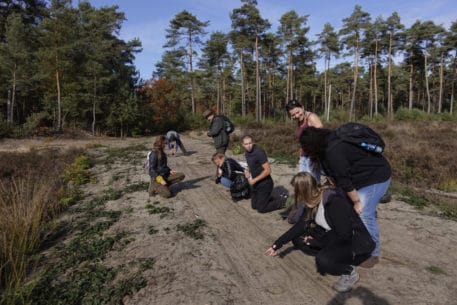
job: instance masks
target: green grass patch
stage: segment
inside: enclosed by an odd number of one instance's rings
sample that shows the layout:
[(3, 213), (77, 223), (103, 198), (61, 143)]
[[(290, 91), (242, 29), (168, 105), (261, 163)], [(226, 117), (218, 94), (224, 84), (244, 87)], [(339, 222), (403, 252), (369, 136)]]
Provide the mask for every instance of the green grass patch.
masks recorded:
[(148, 190), (148, 186), (149, 186), (148, 182), (138, 182), (140, 183), (131, 184), (124, 188), (123, 192), (126, 193), (140, 192), (139, 191), (143, 192)]
[(442, 181), (440, 182), (437, 187), (439, 190), (447, 192), (457, 192), (457, 180), (455, 179), (448, 179), (450, 180)]
[(174, 210), (172, 208), (159, 206), (158, 206), (156, 202), (155, 204), (148, 204), (146, 205), (146, 209), (147, 209), (149, 214), (160, 214), (160, 218), (163, 218)]
[(91, 175), (89, 170), (92, 166), (91, 162), (89, 158), (85, 156), (80, 156), (74, 159), (76, 160), (69, 166), (65, 172), (64, 177), (65, 180), (75, 185), (82, 185), (87, 183), (91, 181)]
[(425, 269), (431, 273), (439, 275), (446, 275), (447, 273), (441, 268), (437, 266), (427, 266), (429, 267), (425, 267), (427, 268)]
[(147, 156), (143, 152), (149, 150), (145, 145), (135, 145), (122, 148), (111, 148), (106, 150), (106, 157), (99, 162), (106, 165), (111, 165), (118, 161), (125, 163), (130, 163), (136, 164), (140, 160), (141, 160)]
[(157, 229), (152, 225), (151, 224), (148, 228), (148, 233), (151, 235), (155, 234), (160, 231)]
[(405, 202), (417, 208), (418, 209), (422, 209), (430, 204), (430, 201), (425, 197), (419, 193), (416, 192), (412, 190), (403, 189), (400, 194), (399, 199), (400, 200)]
[(203, 239), (204, 237), (202, 230), (207, 225), (205, 220), (201, 219), (198, 219), (194, 221), (194, 222), (182, 225), (177, 225), (176, 227), (177, 231), (181, 231), (182, 232), (186, 235), (194, 239)]

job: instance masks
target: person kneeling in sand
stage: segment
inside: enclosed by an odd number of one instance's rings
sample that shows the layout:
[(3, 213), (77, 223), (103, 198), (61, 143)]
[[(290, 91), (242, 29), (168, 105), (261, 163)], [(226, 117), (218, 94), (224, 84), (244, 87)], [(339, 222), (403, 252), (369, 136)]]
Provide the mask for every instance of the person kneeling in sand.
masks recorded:
[(237, 174), (244, 174), (244, 168), (235, 160), (231, 158), (226, 157), (223, 153), (215, 153), (212, 157), (212, 162), (218, 167), (217, 172), (216, 183), (220, 183), (224, 186), (230, 189), (231, 186)]
[(167, 162), (167, 157), (164, 151), (166, 144), (167, 138), (163, 135), (157, 137), (153, 145), (153, 149), (149, 156), (149, 173), (150, 179), (149, 192), (149, 196), (153, 196), (158, 193), (160, 195), (165, 198), (173, 196), (168, 187), (170, 185), (182, 181), (185, 177), (184, 173), (177, 172), (169, 168)]
[(311, 173), (300, 172), (294, 176), (291, 182), (295, 192), (307, 206), (306, 214), (291, 228), (276, 240), (272, 246), (266, 250), (267, 255), (278, 256), (278, 250), (285, 244), (292, 240), (295, 247), (308, 254), (315, 255), (317, 271), (322, 275), (329, 274), (341, 277), (332, 287), (339, 292), (348, 292), (360, 277), (355, 267), (367, 259), (375, 247), (375, 244), (358, 214), (353, 210), (353, 205), (344, 191), (340, 189), (333, 189), (319, 185)]

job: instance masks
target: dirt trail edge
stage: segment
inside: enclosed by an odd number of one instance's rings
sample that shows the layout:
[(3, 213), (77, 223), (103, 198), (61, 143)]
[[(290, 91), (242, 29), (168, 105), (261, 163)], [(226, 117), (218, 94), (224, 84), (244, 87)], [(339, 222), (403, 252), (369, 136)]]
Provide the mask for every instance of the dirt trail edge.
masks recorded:
[[(361, 304), (369, 305), (420, 304), (457, 304), (457, 222), (422, 214), (405, 203), (394, 200), (387, 204), (381, 204), (378, 210), (381, 238), (381, 262), (372, 269), (359, 268), (361, 279), (350, 293), (339, 294), (331, 289), (331, 284), (338, 278), (333, 276), (321, 276), (315, 271), (314, 258), (292, 249), (290, 244), (283, 247), (284, 255), (280, 257), (270, 257), (263, 254), (276, 238), (290, 227), (277, 213), (259, 214), (251, 209), (249, 200), (233, 203), (227, 190), (223, 186), (214, 184), (215, 167), (209, 161), (214, 149), (210, 138), (200, 134), (193, 133), (182, 138), (187, 149), (192, 153), (188, 156), (169, 156), (169, 167), (185, 173), (185, 181), (170, 188), (177, 195), (167, 200), (157, 197), (149, 198), (146, 190), (130, 193), (117, 200), (108, 202), (106, 208), (123, 211), (129, 209), (111, 229), (129, 231), (133, 241), (121, 250), (112, 252), (106, 260), (107, 265), (118, 265), (136, 258), (154, 258), (154, 267), (144, 273), (148, 285), (132, 296), (125, 298), (125, 304), (165, 304)], [(141, 166), (142, 160), (137, 160), (136, 165), (117, 163), (108, 169), (102, 165), (97, 165), (93, 170), (98, 182), (88, 186), (85, 191), (88, 196), (100, 196), (108, 187), (123, 188), (129, 184), (149, 181)], [(281, 186), (290, 190), (289, 181), (297, 169), (273, 162), (272, 169), (275, 187)], [(204, 220), (206, 225), (202, 230), (205, 238), (196, 240), (177, 230), (176, 226), (191, 223), (198, 219)], [(132, 140), (100, 142), (111, 147), (131, 145), (141, 143), (150, 148), (151, 139), (136, 139)], [(171, 208), (171, 212), (167, 214), (149, 214), (145, 206), (149, 204)], [(113, 186), (112, 177), (126, 172), (128, 179), (118, 179)], [(151, 226), (156, 230), (156, 234), (147, 233)], [(104, 152), (99, 148), (94, 148), (98, 154)], [(242, 161), (242, 155), (233, 157)]]

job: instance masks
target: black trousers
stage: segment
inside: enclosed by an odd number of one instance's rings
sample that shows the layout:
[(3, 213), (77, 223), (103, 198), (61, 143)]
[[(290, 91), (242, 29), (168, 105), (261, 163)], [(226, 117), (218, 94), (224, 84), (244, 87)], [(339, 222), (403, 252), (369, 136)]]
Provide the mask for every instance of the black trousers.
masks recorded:
[(260, 213), (265, 213), (276, 210), (281, 208), (281, 202), (271, 196), (273, 189), (274, 184), (271, 177), (268, 177), (257, 183), (252, 187), (251, 200), (251, 207), (256, 210)]
[(305, 244), (303, 240), (303, 236), (299, 237), (294, 239), (293, 243), (295, 247), (301, 250), (306, 254), (315, 256), (317, 271), (323, 275), (328, 274), (336, 276), (351, 273), (352, 269), (351, 265), (356, 266), (367, 259), (371, 254), (357, 255), (353, 256), (351, 244), (347, 242), (336, 242), (328, 245), (321, 249), (312, 248)]

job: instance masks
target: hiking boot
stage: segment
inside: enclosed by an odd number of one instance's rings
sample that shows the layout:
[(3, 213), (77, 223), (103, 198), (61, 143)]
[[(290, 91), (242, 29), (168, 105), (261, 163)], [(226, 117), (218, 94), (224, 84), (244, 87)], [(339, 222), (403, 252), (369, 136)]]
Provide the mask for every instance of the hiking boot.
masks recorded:
[(334, 283), (333, 287), (336, 291), (341, 292), (347, 292), (351, 290), (353, 285), (358, 281), (360, 277), (355, 267), (352, 267), (352, 272), (348, 275), (341, 275), (340, 279)]
[(379, 257), (377, 256), (370, 256), (370, 257), (358, 265), (361, 267), (366, 268), (370, 268), (374, 267), (378, 262), (379, 264)]

